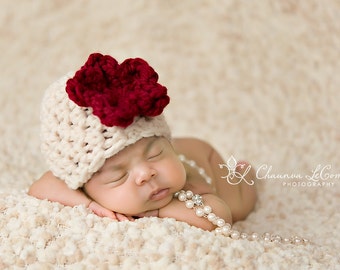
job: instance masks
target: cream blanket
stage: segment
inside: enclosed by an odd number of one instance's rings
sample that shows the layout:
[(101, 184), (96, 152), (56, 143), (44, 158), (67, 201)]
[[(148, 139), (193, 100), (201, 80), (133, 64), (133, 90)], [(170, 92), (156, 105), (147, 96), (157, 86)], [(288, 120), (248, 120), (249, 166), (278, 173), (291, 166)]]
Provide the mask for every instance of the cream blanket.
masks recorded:
[[(0, 268), (55, 269), (107, 269), (111, 268), (138, 269), (339, 269), (340, 193), (340, 105), (340, 19), (340, 5), (338, 0), (272, 1), (240, 1), (234, 0), (212, 1), (181, 0), (163, 1), (150, 0), (104, 1), (22, 1), (2, 0), (1, 4), (0, 79), (1, 90), (0, 109), (0, 182)], [(39, 150), (39, 106), (44, 90), (50, 83), (70, 70), (75, 70), (83, 64), (87, 56), (94, 51), (112, 55), (121, 61), (129, 57), (144, 57), (159, 73), (161, 82), (167, 86), (172, 100), (165, 113), (175, 136), (194, 136), (210, 141), (226, 160), (232, 155), (236, 158), (250, 160), (257, 169), (261, 178), (258, 182), (259, 200), (255, 210), (246, 220), (235, 224), (236, 228), (248, 232), (272, 232), (284, 236), (299, 235), (311, 240), (312, 244), (305, 246), (282, 245), (231, 239), (198, 229), (172, 219), (145, 218), (134, 222), (116, 222), (95, 216), (82, 206), (72, 208), (30, 197), (25, 193), (30, 184), (47, 169)]]

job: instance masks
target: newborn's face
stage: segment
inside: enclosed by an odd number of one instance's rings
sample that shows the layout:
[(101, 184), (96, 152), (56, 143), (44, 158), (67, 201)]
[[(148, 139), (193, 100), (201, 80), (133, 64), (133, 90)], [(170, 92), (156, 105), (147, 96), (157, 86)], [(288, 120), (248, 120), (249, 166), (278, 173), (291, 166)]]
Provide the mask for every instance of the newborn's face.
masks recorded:
[(101, 169), (86, 183), (84, 188), (87, 194), (94, 200), (103, 206), (115, 212), (133, 216), (148, 211), (162, 208), (170, 202), (173, 198), (173, 194), (181, 189), (185, 185), (186, 177), (186, 173), (183, 165), (179, 159), (172, 146), (168, 140), (162, 137), (151, 137), (144, 138), (129, 146), (107, 160)]

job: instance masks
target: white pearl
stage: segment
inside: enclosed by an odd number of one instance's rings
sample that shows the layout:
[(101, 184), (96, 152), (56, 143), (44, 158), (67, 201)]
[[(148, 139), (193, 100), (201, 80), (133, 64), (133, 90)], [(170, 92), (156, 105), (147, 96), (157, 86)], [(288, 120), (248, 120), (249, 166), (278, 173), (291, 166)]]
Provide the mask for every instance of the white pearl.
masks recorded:
[(246, 233), (241, 233), (240, 237), (241, 235), (241, 239), (248, 239), (248, 234)]
[(186, 190), (186, 197), (189, 199), (191, 199), (193, 196), (194, 195), (192, 191), (188, 190), (187, 192)]
[(211, 222), (212, 222), (216, 219), (216, 215), (213, 213), (209, 213), (207, 217), (207, 219)]
[(222, 227), (228, 228), (230, 230), (232, 226), (231, 225), (230, 223), (224, 223), (226, 224)]
[(184, 193), (180, 193), (178, 196), (178, 200), (180, 201), (184, 201), (188, 198), (186, 198), (186, 194)]
[(265, 242), (269, 242), (270, 240), (270, 234), (268, 233), (264, 233), (263, 235), (263, 239)]
[(199, 168), (198, 171), (198, 172), (200, 175), (204, 175), (205, 174), (205, 170), (203, 168)]
[(231, 238), (235, 239), (239, 239), (240, 235), (241, 234), (237, 231), (236, 230), (232, 231), (230, 235), (231, 235)]
[(194, 207), (194, 202), (191, 200), (187, 200), (185, 203), (186, 207), (190, 209)]
[(228, 223), (221, 228), (222, 229), (222, 233), (226, 235), (228, 235), (230, 233), (231, 229), (231, 225)]
[(200, 217), (203, 217), (204, 215), (204, 210), (203, 209), (199, 207), (199, 208), (196, 209), (195, 212), (196, 210), (196, 215)]
[(217, 217), (211, 222), (215, 225), (217, 225), (217, 221), (219, 220), (219, 217), (215, 216)]
[(222, 228), (218, 227), (215, 229), (215, 232), (221, 234), (219, 233), (223, 233)]
[(302, 242), (301, 238), (300, 238), (296, 236), (294, 239), (294, 243), (299, 245), (299, 244), (303, 243)]
[(210, 206), (204, 206), (204, 212), (207, 214), (211, 213), (212, 209)]
[(289, 238), (284, 238), (283, 241), (283, 243), (287, 243), (286, 244), (291, 242)]
[(280, 243), (282, 239), (279, 235), (273, 235), (271, 240), (273, 241), (271, 242)]
[(195, 167), (196, 166), (196, 162), (192, 160), (191, 159), (188, 163), (191, 167)]
[(259, 239), (259, 234), (257, 233), (252, 233), (251, 237), (252, 241), (253, 239), (254, 241)]
[(217, 220), (216, 225), (219, 227), (221, 227), (225, 225), (225, 221), (224, 220), (220, 218), (220, 219)]

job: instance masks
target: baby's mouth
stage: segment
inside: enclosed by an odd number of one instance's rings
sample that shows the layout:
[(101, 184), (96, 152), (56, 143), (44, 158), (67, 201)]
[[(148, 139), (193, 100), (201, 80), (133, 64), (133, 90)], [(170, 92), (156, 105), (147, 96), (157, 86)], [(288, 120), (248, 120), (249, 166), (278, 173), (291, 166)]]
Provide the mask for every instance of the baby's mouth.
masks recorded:
[(152, 201), (156, 201), (161, 200), (168, 196), (169, 192), (169, 188), (165, 188), (163, 189), (158, 189), (151, 193), (150, 197), (148, 198)]

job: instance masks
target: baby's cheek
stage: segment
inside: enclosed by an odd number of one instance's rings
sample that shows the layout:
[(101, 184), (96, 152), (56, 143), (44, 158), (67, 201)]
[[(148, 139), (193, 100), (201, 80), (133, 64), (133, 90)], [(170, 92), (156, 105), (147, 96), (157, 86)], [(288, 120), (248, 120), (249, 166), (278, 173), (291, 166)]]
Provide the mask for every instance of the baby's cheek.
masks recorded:
[(136, 215), (145, 211), (144, 204), (135, 197), (126, 195), (128, 196), (111, 197), (106, 200), (105, 201), (106, 207), (110, 209), (115, 212), (128, 215)]

